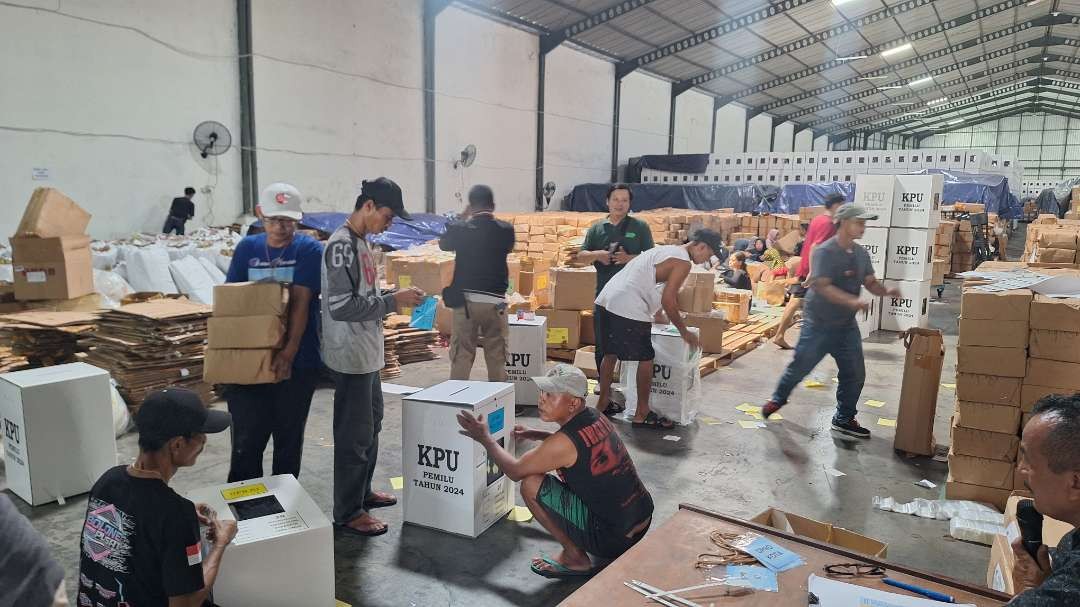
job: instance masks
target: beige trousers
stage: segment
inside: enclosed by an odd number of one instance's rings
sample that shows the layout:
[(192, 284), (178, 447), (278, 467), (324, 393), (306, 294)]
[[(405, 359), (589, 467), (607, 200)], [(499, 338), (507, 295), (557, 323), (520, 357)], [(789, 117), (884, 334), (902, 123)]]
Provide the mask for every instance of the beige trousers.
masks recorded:
[[(479, 337), (483, 337), (483, 348), (489, 381), (506, 381), (506, 349), (509, 330), (505, 304), (466, 302), (465, 306), (453, 310), (453, 323), (449, 351), (451, 362), (451, 379), (469, 380), (472, 368)], [(466, 317), (466, 305), (468, 310), (468, 317)]]

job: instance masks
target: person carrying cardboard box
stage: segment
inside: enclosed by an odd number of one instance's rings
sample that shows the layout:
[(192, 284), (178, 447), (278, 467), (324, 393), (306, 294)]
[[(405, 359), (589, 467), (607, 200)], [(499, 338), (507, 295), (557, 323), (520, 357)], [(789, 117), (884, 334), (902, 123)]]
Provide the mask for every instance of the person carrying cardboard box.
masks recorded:
[[(1023, 429), (1017, 473), (1022, 475), (1024, 485), (1034, 496), (1034, 508), (1043, 515), (1076, 526), (1080, 525), (1080, 392), (1069, 395), (1052, 395), (1042, 398), (1036, 405), (1031, 419)], [(1023, 544), (1024, 534), (1011, 543), (1016, 563), (1011, 573), (1014, 587), (1019, 594), (1008, 604), (1012, 607), (1050, 607), (1080, 605), (1080, 530), (1074, 530), (1060, 540), (1052, 561), (1046, 545), (1039, 545), (1034, 559)]]
[(869, 254), (856, 240), (864, 235), (866, 221), (878, 218), (857, 205), (845, 204), (835, 211), (832, 219), (836, 224), (836, 236), (814, 248), (812, 267), (808, 280), (810, 291), (806, 299), (803, 326), (793, 359), (784, 372), (771, 399), (763, 406), (761, 414), (766, 419), (786, 404), (791, 392), (828, 353), (838, 365), (837, 410), (831, 423), (833, 430), (859, 438), (869, 438), (870, 433), (855, 420), (856, 408), (865, 380), (865, 367), (862, 348), (862, 339), (855, 315), (870, 305), (860, 298), (862, 286), (875, 296), (900, 296), (897, 289), (887, 289), (876, 279)]
[(600, 392), (597, 407), (607, 415), (615, 415), (623, 409), (608, 400), (617, 360), (638, 362), (636, 377), (637, 403), (633, 424), (638, 427), (671, 428), (675, 423), (650, 410), (649, 403), (655, 354), (652, 344), (652, 323), (661, 309), (691, 348), (700, 348), (699, 337), (687, 329), (678, 306), (678, 294), (690, 273), (692, 266), (706, 262), (714, 255), (723, 259), (725, 252), (720, 234), (710, 229), (700, 229), (683, 245), (665, 245), (648, 250), (629, 262), (626, 268), (609, 281), (596, 299), (596, 323), (604, 326), (604, 332), (596, 345), (605, 352), (600, 369)]
[(453, 323), (450, 340), (451, 379), (466, 380), (470, 377), (479, 337), (484, 337), (483, 348), (489, 381), (506, 381), (506, 351), (509, 329), (505, 294), (509, 287), (507, 257), (514, 249), (515, 233), (512, 225), (494, 218), (495, 203), (491, 187), (476, 184), (468, 193), (469, 203), (459, 221), (451, 222), (438, 242), (441, 250), (455, 252), (453, 281), (443, 292), (443, 301), (453, 312)]
[(426, 295), (414, 286), (387, 294), (380, 293), (376, 263), (366, 236), (385, 231), (395, 216), (408, 221), (412, 218), (404, 209), (401, 188), (387, 177), (364, 181), (353, 211), (327, 241), (322, 266), (322, 355), (326, 366), (335, 372), (333, 432), (334, 436), (334, 523), (343, 530), (363, 536), (381, 535), (388, 530), (386, 524), (370, 514), (370, 509), (395, 505), (398, 501), (392, 494), (372, 490), (371, 484), (377, 460), (383, 410), (383, 396), (379, 373), (385, 365), (383, 318), (400, 306), (416, 307)]
[[(594, 297), (598, 296), (608, 282), (636, 256), (655, 247), (649, 224), (629, 215), (634, 194), (628, 184), (614, 183), (608, 190), (606, 198), (608, 210), (608, 217), (592, 225), (586, 234), (581, 251), (574, 256), (577, 263), (592, 263), (596, 269), (596, 289)], [(598, 321), (597, 306), (594, 307), (595, 359), (599, 370), (604, 353), (600, 346), (605, 328)]]
[(263, 477), (263, 455), (269, 439), (273, 437), (274, 449), (272, 474), (299, 475), (306, 422), (321, 366), (318, 343), (321, 243), (310, 236), (297, 233), (298, 222), (302, 219), (301, 193), (288, 183), (273, 183), (262, 192), (256, 210), (266, 230), (262, 233), (246, 236), (236, 247), (226, 278), (227, 283), (270, 281), (289, 285), (289, 305), (284, 346), (274, 356), (271, 367), (277, 382), (247, 385), (230, 384), (222, 391), (234, 420), (232, 435), (232, 450), (228, 481), (233, 482)]

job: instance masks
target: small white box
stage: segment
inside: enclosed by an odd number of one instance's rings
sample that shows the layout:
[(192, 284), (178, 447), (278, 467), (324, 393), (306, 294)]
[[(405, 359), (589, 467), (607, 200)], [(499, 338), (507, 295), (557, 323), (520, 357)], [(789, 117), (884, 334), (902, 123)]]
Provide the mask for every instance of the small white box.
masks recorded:
[(941, 174), (929, 174), (925, 175), (906, 175), (896, 176), (890, 226), (927, 229), (935, 230), (941, 222), (941, 202), (944, 178)]
[(883, 227), (867, 227), (862, 238), (856, 241), (859, 244), (865, 249), (870, 256), (875, 275), (879, 280), (886, 276), (886, 255), (888, 246), (889, 228)]
[(404, 522), (474, 538), (506, 515), (514, 506), (514, 484), (489, 458), (484, 447), (458, 432), (457, 414), (463, 411), (483, 417), (493, 438), (510, 453), (515, 453), (513, 430), (515, 422), (514, 385), (510, 383), (449, 380), (423, 390), (403, 399), (402, 449)]
[(926, 229), (900, 228), (890, 228), (888, 236), (888, 251), (886, 257), (885, 277), (893, 280), (916, 281), (929, 281), (932, 277), (932, 269), (933, 249), (935, 238), (935, 231)]
[(900, 289), (900, 297), (884, 296), (882, 300), (880, 326), (881, 330), (902, 332), (914, 327), (925, 328), (929, 325), (928, 313), (929, 297), (931, 286), (929, 281), (908, 281), (886, 280), (882, 282), (887, 289), (896, 288)]
[(531, 377), (543, 376), (546, 357), (546, 316), (537, 316), (532, 320), (519, 319), (512, 315), (509, 319), (509, 335), (506, 356), (506, 367), (507, 379), (515, 385), (515, 398), (518, 405), (538, 406), (539, 391)]
[[(224, 605), (254, 605), (277, 607), (304, 605), (332, 607), (335, 603), (335, 575), (332, 526), (330, 521), (291, 474), (285, 474), (203, 488), (189, 493), (186, 497), (195, 503), (206, 503), (223, 519), (237, 520), (238, 532), (221, 562), (220, 573), (214, 586), (214, 603)], [(204, 552), (209, 550), (208, 544), (204, 543)]]
[(863, 207), (868, 211), (877, 215), (879, 219), (867, 221), (867, 226), (884, 227), (891, 225), (894, 193), (896, 186), (896, 178), (888, 175), (858, 175), (855, 182), (854, 204)]
[(864, 287), (861, 292), (860, 299), (867, 302), (870, 306), (865, 310), (856, 313), (856, 320), (863, 340), (869, 338), (872, 333), (880, 328), (880, 313), (881, 303), (880, 298), (870, 294)]
[[(673, 326), (653, 325), (651, 333), (652, 343), (655, 353), (649, 403), (650, 409), (680, 425), (692, 423), (698, 412), (701, 380), (698, 365), (700, 361), (700, 352), (691, 352), (688, 346)], [(621, 362), (621, 380), (626, 398), (626, 417), (632, 417), (636, 411), (637, 394), (634, 380), (638, 362)], [(699, 328), (688, 326), (689, 331), (699, 335)]]
[(112, 397), (109, 372), (82, 362), (0, 374), (0, 415), (2, 419), (7, 484), (13, 492), (32, 506), (39, 505), (87, 492), (104, 472), (118, 464), (112, 415)]

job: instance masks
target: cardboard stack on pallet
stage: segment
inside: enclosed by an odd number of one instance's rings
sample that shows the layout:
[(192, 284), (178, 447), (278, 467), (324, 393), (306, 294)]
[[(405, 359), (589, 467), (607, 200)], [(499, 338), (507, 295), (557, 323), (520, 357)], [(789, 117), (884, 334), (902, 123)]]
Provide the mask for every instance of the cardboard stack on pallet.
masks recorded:
[(283, 284), (272, 282), (248, 282), (219, 285), (214, 288), (213, 317), (208, 320), (208, 341), (205, 365), (206, 381), (212, 384), (254, 384), (273, 383), (279, 380), (271, 369), (272, 360), (285, 341), (289, 300), (289, 288)]
[(950, 220), (942, 220), (936, 229), (933, 257), (933, 272), (932, 285), (943, 285), (945, 276), (952, 273), (952, 252), (958, 226), (958, 222)]
[(1025, 249), (1023, 260), (1041, 265), (1055, 267), (1071, 267), (1080, 262), (1078, 250), (1080, 246), (1080, 221), (1060, 220), (1050, 217), (1029, 225), (1026, 236)]
[(90, 237), (84, 233), (92, 216), (59, 191), (51, 188), (37, 188), (28, 203), (14, 236), (10, 237), (14, 277), (14, 299), (23, 301), (72, 299), (94, 292)]
[(713, 309), (723, 312), (727, 321), (733, 323), (740, 323), (748, 321), (752, 295), (752, 291), (722, 287), (714, 289)]
[(537, 314), (547, 318), (546, 329), (546, 343), (550, 354), (561, 360), (573, 360), (576, 350), (584, 344), (590, 345), (595, 343), (592, 319), (592, 313), (596, 292), (596, 271), (592, 266), (584, 268), (551, 268), (550, 275), (549, 296), (551, 307), (537, 310)]
[(584, 236), (590, 225), (603, 218), (604, 214), (596, 213), (544, 212), (515, 214), (497, 213), (497, 218), (515, 225), (515, 243), (514, 252), (524, 256), (548, 260), (553, 264), (568, 260), (562, 244), (567, 241)]
[(96, 328), (97, 314), (81, 312), (57, 312), (34, 310), (16, 313), (0, 317), (0, 343), (4, 349), (0, 366), (6, 370), (56, 365), (75, 362), (76, 354), (85, 349), (79, 343), (79, 338), (92, 332)]

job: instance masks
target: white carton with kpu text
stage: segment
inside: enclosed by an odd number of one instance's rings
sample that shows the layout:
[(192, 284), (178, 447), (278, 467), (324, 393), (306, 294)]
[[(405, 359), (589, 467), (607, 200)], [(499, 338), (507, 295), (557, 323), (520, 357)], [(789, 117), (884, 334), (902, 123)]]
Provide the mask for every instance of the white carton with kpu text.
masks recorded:
[(870, 257), (875, 276), (880, 280), (885, 277), (886, 261), (886, 254), (888, 245), (889, 229), (884, 227), (867, 227), (862, 238), (855, 241), (866, 250)]
[(935, 236), (935, 230), (904, 228), (894, 228), (888, 229), (888, 248), (886, 258), (885, 278), (896, 280), (927, 281), (931, 280), (933, 268), (933, 251)]
[(894, 191), (891, 226), (935, 230), (940, 223), (941, 211), (941, 203), (944, 177), (940, 174), (929, 174), (925, 175), (900, 175), (895, 177), (896, 183)]
[(901, 292), (895, 297), (887, 295), (882, 298), (880, 326), (881, 330), (900, 332), (913, 328), (927, 328), (929, 323), (928, 308), (931, 286), (929, 281), (914, 281), (886, 280), (882, 282), (886, 289), (896, 288)]
[(890, 175), (855, 175), (855, 183), (854, 204), (877, 216), (877, 220), (867, 220), (866, 225), (874, 227), (887, 227), (891, 225), (891, 218), (895, 186), (895, 177)]
[(509, 337), (506, 352), (506, 365), (507, 381), (514, 383), (517, 405), (538, 406), (539, 390), (531, 378), (544, 375), (544, 367), (546, 359), (546, 327), (547, 317), (537, 316), (533, 319), (520, 319), (512, 315), (509, 319)]

